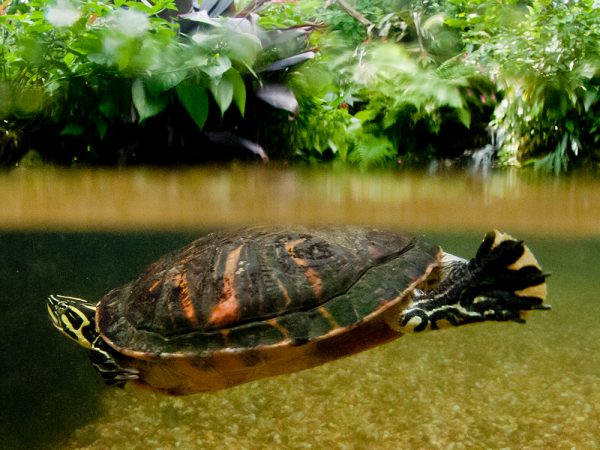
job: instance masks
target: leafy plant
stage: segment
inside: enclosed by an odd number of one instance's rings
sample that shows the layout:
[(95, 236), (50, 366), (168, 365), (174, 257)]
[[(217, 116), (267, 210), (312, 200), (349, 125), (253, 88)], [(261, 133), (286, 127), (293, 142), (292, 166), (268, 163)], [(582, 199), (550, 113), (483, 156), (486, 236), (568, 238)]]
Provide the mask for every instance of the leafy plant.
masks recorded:
[[(96, 0), (46, 2), (41, 0), (33, 0), (25, 5), (9, 9), (0, 18), (0, 38), (2, 42), (0, 70), (0, 90), (10, 93), (0, 99), (0, 117), (6, 134), (18, 129), (24, 133), (19, 137), (51, 159), (67, 163), (84, 159), (100, 162), (149, 161), (157, 155), (149, 155), (145, 143), (156, 144), (158, 135), (165, 146), (164, 150), (184, 151), (193, 159), (202, 159), (201, 149), (227, 142), (266, 157), (261, 148), (240, 136), (237, 141), (230, 131), (246, 114), (246, 104), (256, 82), (264, 89), (271, 78), (312, 57), (305, 43), (310, 30), (277, 30), (277, 40), (268, 31), (258, 27), (247, 17), (253, 9), (242, 10), (243, 17), (215, 17), (210, 15), (231, 12), (232, 0), (206, 1), (196, 10), (184, 11), (176, 21), (170, 20), (178, 10), (172, 0), (160, 0), (155, 3), (119, 0), (108, 2)], [(280, 88), (278, 101), (294, 97), (290, 89)], [(46, 135), (45, 143), (36, 142), (34, 136)], [(19, 156), (4, 153), (5, 163)], [(160, 133), (157, 127), (159, 116), (162, 124)], [(188, 118), (182, 118), (181, 108), (187, 113)], [(283, 87), (283, 75), (276, 82)], [(199, 133), (208, 127), (211, 134)], [(180, 24), (186, 33), (178, 32)], [(175, 163), (178, 155), (171, 154)]]
[(598, 78), (600, 74), (600, 54), (598, 44), (600, 36), (600, 16), (597, 4), (593, 1), (561, 2), (533, 1), (526, 6), (519, 2), (478, 1), (473, 3), (454, 1), (464, 9), (452, 23), (463, 28), (468, 52), (467, 63), (484, 70), (497, 84), (502, 100), (497, 107), (492, 125), (501, 139), (501, 159), (506, 164), (532, 164), (536, 169), (557, 174), (566, 170), (577, 160), (584, 161), (594, 157), (600, 136), (597, 126), (599, 109)]
[[(447, 31), (438, 15), (426, 6), (411, 11), (407, 2), (383, 1), (374, 2), (330, 2), (319, 16), (331, 21), (328, 28), (332, 33), (321, 38), (319, 59), (295, 75), (293, 83), (301, 99), (300, 115), (291, 129), (291, 139), (302, 159), (316, 161), (332, 159), (364, 169), (383, 166), (396, 167), (398, 161), (417, 163), (424, 162), (440, 149), (434, 145), (434, 136), (441, 131), (441, 122), (448, 121), (468, 127), (470, 120), (469, 104), (465, 100), (467, 79), (457, 72), (437, 72), (438, 58), (432, 52), (438, 49), (440, 57), (444, 53), (436, 41)], [(317, 72), (321, 82), (316, 82), (307, 72)], [(361, 35), (367, 42), (356, 43)], [(299, 77), (309, 78), (309, 83)], [(357, 32), (362, 27), (364, 34)]]

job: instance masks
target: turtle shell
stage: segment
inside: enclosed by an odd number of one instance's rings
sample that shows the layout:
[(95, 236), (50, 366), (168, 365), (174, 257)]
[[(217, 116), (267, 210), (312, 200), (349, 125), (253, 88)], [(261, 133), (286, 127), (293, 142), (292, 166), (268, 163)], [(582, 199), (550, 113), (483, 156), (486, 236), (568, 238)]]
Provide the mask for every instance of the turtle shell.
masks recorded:
[[(286, 347), (298, 348), (307, 343), (341, 335), (370, 321), (396, 305), (403, 305), (402, 300), (426, 278), (439, 261), (441, 248), (408, 235), (374, 229), (354, 228), (272, 228), (260, 227), (214, 233), (198, 239), (182, 249), (163, 257), (148, 267), (138, 279), (105, 295), (97, 306), (97, 327), (103, 338), (115, 349), (125, 355), (139, 359), (156, 359), (207, 357), (229, 352)], [(358, 342), (358, 346), (369, 347), (368, 343)], [(362, 350), (356, 347), (351, 353)]]

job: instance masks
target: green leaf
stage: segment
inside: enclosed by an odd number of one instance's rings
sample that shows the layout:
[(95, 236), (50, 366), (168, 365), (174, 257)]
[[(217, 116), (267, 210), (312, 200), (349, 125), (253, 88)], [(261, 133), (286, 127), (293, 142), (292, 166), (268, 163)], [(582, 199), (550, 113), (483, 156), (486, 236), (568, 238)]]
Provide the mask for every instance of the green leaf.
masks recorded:
[(568, 120), (568, 118), (565, 122), (565, 128), (571, 133), (573, 133), (575, 126), (572, 120)]
[(350, 162), (358, 165), (360, 169), (364, 170), (369, 168), (386, 166), (396, 157), (396, 150), (393, 144), (385, 137), (379, 137), (368, 134), (361, 134), (356, 141), (355, 146), (349, 157)]
[(146, 89), (151, 92), (159, 93), (171, 89), (180, 83), (186, 78), (187, 74), (187, 70), (175, 70), (167, 72), (157, 73), (151, 76), (145, 83)]
[(132, 97), (133, 103), (140, 117), (140, 122), (156, 115), (163, 111), (166, 107), (168, 102), (168, 96), (163, 94), (152, 94), (147, 91), (144, 86), (144, 82), (140, 79), (136, 79), (132, 84)]
[(70, 123), (64, 127), (60, 134), (62, 136), (79, 136), (83, 134), (85, 130), (85, 126), (81, 124), (77, 123)]
[(376, 117), (377, 113), (376, 111), (368, 109), (366, 109), (356, 113), (354, 116), (356, 118), (362, 123), (372, 120)]
[(212, 94), (221, 111), (221, 113), (223, 116), (225, 112), (229, 107), (233, 99), (234, 87), (233, 82), (229, 80), (225, 77), (224, 77), (219, 80), (211, 80), (209, 87)]
[(258, 54), (262, 47), (260, 39), (256, 36), (246, 33), (231, 33), (229, 37), (229, 49), (231, 58), (242, 63), (247, 66), (252, 66), (255, 62)]
[(200, 129), (202, 129), (208, 116), (209, 108), (208, 96), (206, 90), (202, 87), (189, 83), (180, 83), (176, 88), (176, 92), (180, 101)]
[(469, 109), (465, 108), (459, 108), (456, 110), (457, 114), (460, 121), (466, 128), (470, 128), (471, 120), (471, 112)]
[(212, 58), (211, 64), (205, 66), (200, 69), (210, 77), (214, 79), (222, 76), (226, 71), (230, 69), (232, 65), (230, 59), (226, 56), (219, 56)]
[(244, 81), (242, 77), (238, 71), (232, 68), (224, 74), (223, 78), (228, 80), (231, 84), (233, 88), (233, 100), (240, 112), (243, 117), (245, 112), (246, 94), (246, 87)]

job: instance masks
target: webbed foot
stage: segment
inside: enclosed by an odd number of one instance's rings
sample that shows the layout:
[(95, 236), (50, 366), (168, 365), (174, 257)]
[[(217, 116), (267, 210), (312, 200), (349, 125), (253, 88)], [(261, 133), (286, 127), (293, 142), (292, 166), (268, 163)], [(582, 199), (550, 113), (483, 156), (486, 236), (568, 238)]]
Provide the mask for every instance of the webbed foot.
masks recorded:
[(93, 365), (102, 377), (105, 383), (110, 386), (123, 387), (129, 381), (139, 378), (139, 371), (135, 369), (126, 368), (119, 365), (111, 353), (110, 349), (99, 335), (92, 345), (90, 352), (90, 358)]

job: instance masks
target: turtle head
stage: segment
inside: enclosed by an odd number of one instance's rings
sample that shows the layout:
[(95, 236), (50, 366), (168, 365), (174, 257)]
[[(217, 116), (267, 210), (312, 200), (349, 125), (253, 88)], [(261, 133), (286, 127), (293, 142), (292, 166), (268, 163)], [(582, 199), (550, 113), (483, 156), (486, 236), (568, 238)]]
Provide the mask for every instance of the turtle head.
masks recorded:
[(95, 319), (96, 305), (79, 298), (57, 295), (50, 295), (47, 300), (47, 307), (50, 318), (54, 326), (66, 336), (88, 349), (92, 347), (92, 344), (98, 335), (95, 326)]

